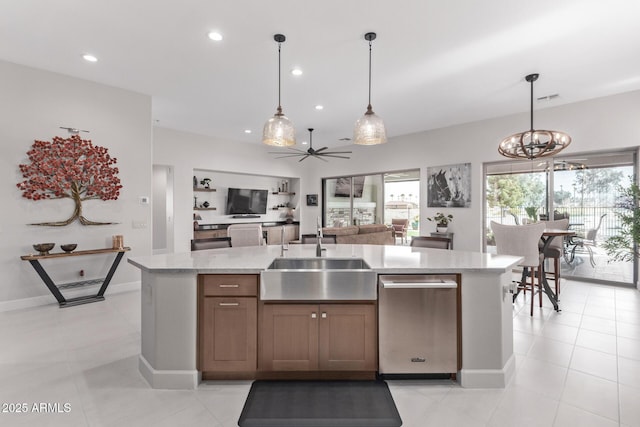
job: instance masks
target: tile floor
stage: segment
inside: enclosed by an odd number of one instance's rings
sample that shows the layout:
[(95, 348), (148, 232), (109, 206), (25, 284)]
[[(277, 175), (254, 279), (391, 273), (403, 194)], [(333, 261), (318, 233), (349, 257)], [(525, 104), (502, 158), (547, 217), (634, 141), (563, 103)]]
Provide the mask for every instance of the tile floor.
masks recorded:
[[(640, 426), (640, 293), (634, 290), (565, 281), (561, 297), (562, 313), (553, 312), (548, 303), (531, 318), (522, 295), (514, 306), (514, 349), (517, 363), (516, 376), (506, 389), (464, 389), (449, 381), (390, 381), (390, 387), (406, 427), (437, 426)], [(0, 410), (0, 426), (236, 426), (251, 382), (215, 382), (203, 384), (195, 391), (152, 390), (138, 372), (137, 359), (140, 349), (139, 292), (110, 295), (104, 303), (60, 309), (57, 305), (0, 313)], [(16, 408), (10, 404), (27, 404), (27, 413), (6, 413)], [(41, 403), (53, 404), (48, 413), (32, 411)]]

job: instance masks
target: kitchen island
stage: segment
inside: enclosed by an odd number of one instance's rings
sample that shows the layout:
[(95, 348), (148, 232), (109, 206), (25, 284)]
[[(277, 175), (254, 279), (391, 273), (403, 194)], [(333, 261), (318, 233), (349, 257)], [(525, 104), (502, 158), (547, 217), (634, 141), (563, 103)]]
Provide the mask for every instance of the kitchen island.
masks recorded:
[[(204, 275), (259, 275), (277, 258), (316, 258), (316, 245), (291, 245), (286, 252), (279, 246), (242, 247), (132, 258), (127, 261), (142, 270), (141, 306), (141, 352), (139, 363), (141, 373), (153, 388), (195, 389), (202, 380), (202, 374), (198, 369), (198, 277)], [(520, 261), (520, 257), (400, 246), (362, 245), (325, 245), (324, 258), (361, 258), (377, 275), (426, 274), (456, 274), (460, 276), (461, 338), (461, 367), (457, 373), (457, 379), (463, 387), (505, 387), (514, 372), (512, 305), (510, 290), (512, 268)]]

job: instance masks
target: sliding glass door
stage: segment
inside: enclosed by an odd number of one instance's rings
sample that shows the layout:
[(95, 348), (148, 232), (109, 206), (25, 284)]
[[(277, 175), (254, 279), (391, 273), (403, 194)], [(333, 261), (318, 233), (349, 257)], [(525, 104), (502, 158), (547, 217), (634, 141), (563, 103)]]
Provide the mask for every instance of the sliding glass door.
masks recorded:
[(485, 165), (485, 251), (495, 252), (495, 245), (490, 228), (490, 221), (511, 224), (518, 224), (549, 219), (569, 218), (570, 229), (576, 232), (576, 237), (565, 242), (565, 254), (561, 263), (561, 272), (563, 276), (631, 284), (636, 282), (636, 262), (614, 262), (602, 247), (603, 242), (620, 232), (620, 213), (621, 188), (627, 188), (635, 178), (636, 151), (627, 151), (567, 156), (560, 156), (549, 160), (517, 161), (503, 162)]
[[(391, 226), (393, 219), (403, 219), (408, 221), (407, 236), (417, 235), (419, 231), (420, 205), (420, 169), (390, 172), (375, 174), (328, 178), (323, 179), (323, 225), (330, 227), (341, 227), (351, 225), (378, 224), (385, 224)], [(404, 243), (411, 240), (404, 238)]]

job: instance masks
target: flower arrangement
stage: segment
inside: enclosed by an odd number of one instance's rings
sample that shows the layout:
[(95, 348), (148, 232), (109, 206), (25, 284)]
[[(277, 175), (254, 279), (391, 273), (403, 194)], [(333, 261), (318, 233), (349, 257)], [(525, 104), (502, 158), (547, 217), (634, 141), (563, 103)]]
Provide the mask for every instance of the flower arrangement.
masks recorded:
[(449, 223), (453, 221), (453, 216), (450, 214), (446, 215), (440, 212), (438, 212), (432, 217), (428, 217), (426, 218), (427, 220), (436, 222), (438, 228), (439, 227), (447, 227)]

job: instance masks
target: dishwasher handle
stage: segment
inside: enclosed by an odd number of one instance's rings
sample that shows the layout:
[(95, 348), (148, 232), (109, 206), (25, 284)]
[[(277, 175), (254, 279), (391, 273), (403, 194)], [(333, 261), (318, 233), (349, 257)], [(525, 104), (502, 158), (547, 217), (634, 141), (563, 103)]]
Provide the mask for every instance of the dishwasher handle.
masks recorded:
[(384, 280), (380, 280), (382, 287), (386, 289), (456, 289), (458, 286), (458, 282), (451, 280), (429, 281), (402, 281)]

